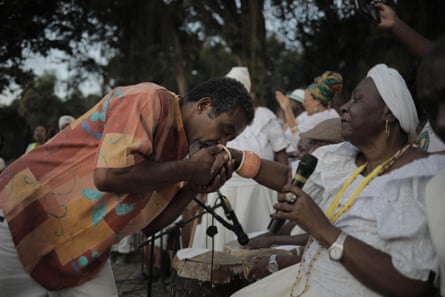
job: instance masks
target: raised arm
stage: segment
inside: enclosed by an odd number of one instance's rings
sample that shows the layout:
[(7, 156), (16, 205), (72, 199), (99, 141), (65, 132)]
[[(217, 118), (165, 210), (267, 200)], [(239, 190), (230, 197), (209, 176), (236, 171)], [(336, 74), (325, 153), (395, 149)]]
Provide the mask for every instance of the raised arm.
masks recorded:
[(373, 5), (375, 5), (378, 9), (380, 17), (380, 22), (376, 25), (380, 28), (390, 30), (394, 34), (396, 38), (400, 40), (411, 52), (419, 57), (425, 55), (432, 45), (432, 42), (424, 37), (403, 21), (399, 18), (393, 9), (386, 5), (382, 3), (377, 3)]
[(281, 92), (280, 91), (276, 91), (275, 93), (275, 97), (280, 106), (284, 113), (285, 119), (292, 132), (294, 132), (296, 128), (297, 124), (296, 120), (289, 102), (289, 98)]

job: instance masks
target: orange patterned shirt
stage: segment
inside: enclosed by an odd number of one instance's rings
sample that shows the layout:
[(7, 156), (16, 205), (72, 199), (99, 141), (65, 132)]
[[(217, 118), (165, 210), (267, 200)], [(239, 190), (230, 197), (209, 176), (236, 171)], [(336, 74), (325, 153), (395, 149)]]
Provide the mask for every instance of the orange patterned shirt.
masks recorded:
[(183, 127), (178, 96), (153, 83), (143, 83), (133, 86), (117, 88), (102, 99), (98, 104), (59, 133), (45, 144), (24, 155), (9, 166), (0, 176), (0, 206), (8, 223), (19, 256), (25, 269), (32, 277), (49, 290), (57, 290), (81, 284), (95, 276), (108, 258), (111, 245), (119, 241), (122, 237), (140, 230), (149, 224), (162, 212), (178, 191), (180, 186), (176, 184), (146, 194), (133, 194), (101, 192), (96, 189), (93, 179), (94, 168), (124, 168), (142, 161), (147, 158), (162, 161), (181, 160), (188, 154), (188, 145)]

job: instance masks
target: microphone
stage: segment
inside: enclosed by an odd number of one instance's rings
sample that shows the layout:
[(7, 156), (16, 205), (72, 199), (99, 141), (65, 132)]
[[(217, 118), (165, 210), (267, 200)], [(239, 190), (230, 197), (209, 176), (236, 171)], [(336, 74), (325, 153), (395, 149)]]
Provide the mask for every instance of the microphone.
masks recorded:
[(242, 226), (239, 221), (234, 211), (231, 206), (230, 202), (227, 197), (223, 195), (218, 191), (219, 196), (222, 202), (222, 206), (224, 210), (224, 212), (227, 218), (231, 220), (234, 226), (230, 229), (236, 234), (238, 243), (242, 245), (246, 245), (249, 241), (249, 239), (247, 235), (243, 230)]
[[(317, 158), (310, 154), (305, 154), (301, 159), (291, 183), (299, 188), (303, 187), (307, 179), (314, 171), (318, 161)], [(274, 234), (278, 233), (285, 221), (284, 219), (272, 219), (268, 226), (268, 230)], [(293, 204), (296, 202), (297, 198), (295, 195), (288, 203)]]

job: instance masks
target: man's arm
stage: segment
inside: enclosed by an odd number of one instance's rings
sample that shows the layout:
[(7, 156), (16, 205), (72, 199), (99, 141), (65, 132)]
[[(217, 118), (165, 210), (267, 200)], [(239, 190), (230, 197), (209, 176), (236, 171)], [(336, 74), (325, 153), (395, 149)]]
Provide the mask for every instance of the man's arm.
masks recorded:
[(220, 170), (227, 161), (227, 154), (218, 146), (212, 146), (200, 150), (192, 155), (190, 159), (164, 162), (147, 159), (132, 166), (121, 168), (97, 168), (94, 173), (94, 180), (97, 188), (101, 191), (109, 192), (132, 193), (141, 193), (150, 192), (168, 185), (174, 184), (183, 181), (188, 181), (197, 185), (207, 185), (213, 181), (217, 174), (225, 173)]
[(186, 207), (191, 200), (198, 194), (186, 185), (185, 187), (178, 192), (172, 201), (162, 213), (158, 216), (146, 227), (142, 231), (146, 236), (150, 236), (172, 223), (182, 212)]

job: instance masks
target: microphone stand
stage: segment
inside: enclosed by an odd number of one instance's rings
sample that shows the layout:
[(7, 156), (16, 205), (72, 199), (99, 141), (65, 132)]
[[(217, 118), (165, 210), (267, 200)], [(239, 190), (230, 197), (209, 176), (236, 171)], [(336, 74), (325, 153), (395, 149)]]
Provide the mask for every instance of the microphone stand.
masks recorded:
[[(193, 198), (195, 201), (196, 202), (209, 213), (223, 225), (223, 226), (232, 231), (234, 231), (234, 225), (229, 223), (223, 218), (219, 215), (211, 208), (209, 207), (198, 199), (197, 198)], [(217, 204), (217, 207), (222, 206), (222, 203), (225, 203), (223, 202), (219, 203), (221, 204)]]
[(153, 267), (154, 253), (155, 243), (155, 239), (161, 238), (165, 235), (175, 232), (181, 229), (185, 225), (194, 220), (202, 216), (207, 212), (214, 216), (219, 221), (226, 227), (231, 230), (233, 229), (233, 226), (226, 222), (222, 217), (215, 213), (214, 209), (215, 209), (223, 205), (220, 202), (212, 207), (208, 206), (195, 197), (193, 200), (206, 210), (184, 221), (180, 220), (172, 226), (164, 230), (162, 230), (156, 235), (151, 235), (149, 239), (142, 242), (139, 246), (139, 248), (143, 248), (145, 246), (150, 245), (150, 264), (148, 272), (147, 281), (147, 291), (146, 296), (149, 297), (151, 296), (152, 282)]

